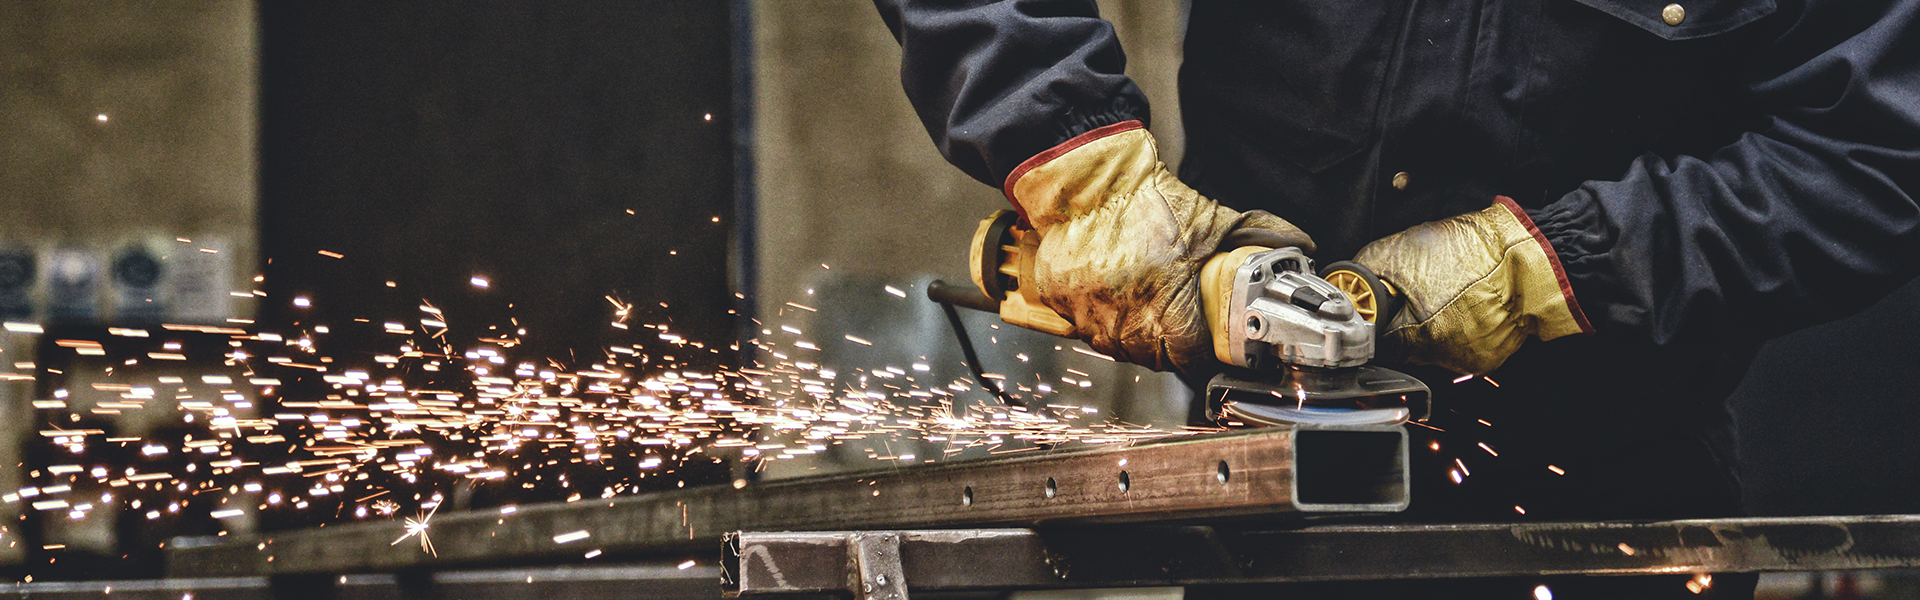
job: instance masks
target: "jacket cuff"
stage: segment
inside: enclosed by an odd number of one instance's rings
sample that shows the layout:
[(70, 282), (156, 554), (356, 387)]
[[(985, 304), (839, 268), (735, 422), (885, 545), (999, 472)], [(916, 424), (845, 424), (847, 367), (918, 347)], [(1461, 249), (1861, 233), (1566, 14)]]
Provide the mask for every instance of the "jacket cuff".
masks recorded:
[[(1542, 223), (1510, 198), (1505, 196), (1496, 196), (1496, 203), (1510, 211), (1542, 248), (1554, 273), (1559, 288), (1565, 300), (1567, 308), (1582, 333), (1592, 334), (1595, 330), (1585, 314), (1577, 299), (1558, 247), (1545, 232), (1548, 225), (1559, 225), (1555, 223)], [(1542, 217), (1552, 217), (1543, 213)]]
[(1150, 121), (1147, 107), (1128, 96), (1115, 96), (1103, 106), (1086, 106), (1070, 107), (1058, 116), (1056, 122), (1056, 140), (1066, 141), (1101, 128), (1128, 121), (1138, 121), (1145, 127)]
[[(991, 184), (996, 178), (1004, 184), (1018, 166), (1032, 160), (1028, 157), (1045, 152), (1047, 148), (1065, 143), (1092, 131), (1128, 121), (1139, 121), (1143, 126), (1150, 124), (1149, 111), (1144, 102), (1127, 95), (1120, 95), (1107, 100), (1068, 107), (1057, 112), (1019, 137), (1023, 142), (997, 152), (989, 159), (991, 170), (986, 181)], [(999, 177), (1004, 173), (1009, 177)]]

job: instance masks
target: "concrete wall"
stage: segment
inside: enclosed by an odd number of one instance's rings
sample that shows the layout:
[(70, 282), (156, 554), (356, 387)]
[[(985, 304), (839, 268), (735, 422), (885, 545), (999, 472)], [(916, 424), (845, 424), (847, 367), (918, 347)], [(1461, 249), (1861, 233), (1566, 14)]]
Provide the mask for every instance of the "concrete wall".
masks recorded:
[[(254, 3), (248, 0), (202, 0), (165, 2), (20, 0), (0, 3), (0, 135), (0, 319), (16, 322), (64, 320), (80, 324), (176, 322), (218, 323), (251, 316), (252, 304), (229, 297), (230, 290), (250, 290), (256, 269), (254, 162)], [(0, 376), (0, 448), (0, 491), (21, 488), (22, 443), (32, 435), (39, 417), (31, 406), (34, 382)], [(35, 334), (0, 331), (0, 373), (30, 377), (36, 367)], [(94, 540), (110, 534), (111, 516), (67, 524), (61, 539)], [(140, 254), (158, 264), (157, 279), (113, 277), (116, 262)], [(0, 527), (0, 564), (24, 558), (15, 529)], [(19, 504), (0, 504), (0, 525), (18, 524)]]
[[(753, 3), (758, 221), (758, 287), (762, 330), (775, 345), (784, 344), (781, 323), (799, 328), (841, 372), (926, 361), (935, 368), (928, 377), (936, 383), (967, 377), (952, 336), (936, 307), (922, 296), (926, 279), (967, 282), (966, 249), (979, 219), (1008, 204), (998, 190), (974, 181), (946, 162), (929, 139), (899, 87), (899, 48), (869, 0), (758, 1)], [(989, 328), (998, 320), (977, 315), (968, 318), (988, 370), (1064, 388), (1057, 402), (1098, 406), (1129, 421), (1177, 428), (1185, 419), (1185, 392), (1172, 377), (1053, 348), (1069, 342), (1022, 331)], [(1130, 58), (1128, 71), (1154, 100), (1155, 129), (1172, 164), (1182, 147), (1174, 86), (1183, 24), (1183, 3), (1152, 0), (1101, 1), (1102, 14), (1114, 22)], [(794, 464), (794, 470), (872, 468), (850, 450), (841, 459)], [(1090, 373), (1091, 387), (1078, 389), (1057, 380), (1068, 368)], [(839, 343), (847, 333), (875, 342), (872, 348)], [(907, 292), (905, 300), (883, 292), (887, 284)], [(789, 301), (819, 309), (817, 313), (791, 308)]]
[[(764, 0), (754, 3), (758, 189), (760, 220), (760, 279), (764, 306), (780, 306), (780, 295), (804, 289), (809, 267), (817, 271), (821, 262), (859, 274), (940, 273), (962, 277), (966, 245), (978, 219), (1008, 204), (996, 189), (975, 181), (945, 162), (927, 136), (900, 88), (898, 47), (868, 0), (813, 0), (802, 2)], [(1181, 3), (1138, 0), (1102, 2), (1103, 14), (1115, 22), (1129, 56), (1129, 72), (1154, 101), (1155, 130), (1170, 163), (1175, 163), (1183, 146), (1175, 89), (1182, 26)]]
[[(162, 316), (179, 321), (219, 321), (251, 312), (249, 303), (229, 301), (228, 291), (250, 289), (255, 252), (253, 3), (242, 0), (171, 2), (26, 1), (0, 3), (0, 98), (0, 220), (0, 246), (38, 250), (40, 271), (85, 270), (104, 272), (128, 248), (142, 248), (183, 276), (161, 283), (155, 302), (169, 305)], [(124, 309), (111, 280), (94, 289), (99, 314), (109, 318)], [(56, 291), (43, 282), (36, 317), (45, 318)], [(152, 293), (124, 300), (145, 305)], [(211, 269), (217, 279), (191, 276)]]

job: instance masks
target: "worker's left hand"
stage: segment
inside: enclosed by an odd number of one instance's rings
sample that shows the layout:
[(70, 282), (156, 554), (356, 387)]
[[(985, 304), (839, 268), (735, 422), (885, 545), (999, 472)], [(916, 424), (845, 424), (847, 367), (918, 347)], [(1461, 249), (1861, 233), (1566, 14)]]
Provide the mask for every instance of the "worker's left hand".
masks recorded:
[(1367, 245), (1354, 259), (1400, 290), (1406, 306), (1386, 325), (1376, 352), (1376, 360), (1436, 365), (1464, 373), (1484, 374), (1497, 368), (1532, 335), (1547, 340), (1576, 333), (1592, 333), (1592, 329), (1578, 305), (1554, 251), (1523, 210), (1506, 197), (1498, 197), (1494, 205), (1480, 211), (1419, 225)]

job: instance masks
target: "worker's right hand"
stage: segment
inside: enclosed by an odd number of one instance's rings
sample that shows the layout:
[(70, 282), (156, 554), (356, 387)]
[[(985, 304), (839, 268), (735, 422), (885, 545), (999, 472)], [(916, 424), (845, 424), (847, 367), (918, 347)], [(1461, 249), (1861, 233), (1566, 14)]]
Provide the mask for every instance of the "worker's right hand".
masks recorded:
[(1074, 335), (1104, 354), (1158, 370), (1191, 373), (1214, 354), (1197, 284), (1200, 268), (1213, 253), (1239, 246), (1298, 247), (1311, 252), (1313, 240), (1291, 224), (1262, 210), (1242, 213), (1223, 207), (1180, 182), (1159, 159), (1151, 134), (1136, 120), (1089, 131), (1030, 159), (1011, 173), (1004, 190), (1041, 238), (1028, 284), (1042, 302), (1073, 324)]

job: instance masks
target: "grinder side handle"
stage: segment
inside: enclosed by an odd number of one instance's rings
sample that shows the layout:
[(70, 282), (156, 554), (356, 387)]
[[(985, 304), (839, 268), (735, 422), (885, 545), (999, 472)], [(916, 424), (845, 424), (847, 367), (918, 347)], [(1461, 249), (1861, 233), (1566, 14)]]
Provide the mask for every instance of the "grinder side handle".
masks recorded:
[[(1000, 314), (1003, 322), (1061, 337), (1074, 338), (1074, 327), (1071, 323), (1040, 302), (1024, 284), (1033, 270), (1033, 256), (1037, 253), (1039, 240), (1035, 232), (1020, 225), (1016, 214), (1011, 211), (1001, 210), (982, 220), (975, 234), (970, 251), (970, 276), (981, 293), (967, 296), (983, 296), (996, 304), (991, 308), (956, 302), (952, 304)], [(983, 298), (969, 297), (968, 301), (978, 303)]]
[(962, 285), (949, 284), (937, 279), (929, 282), (926, 293), (930, 300), (983, 312), (999, 313), (1000, 303), (973, 288)]

